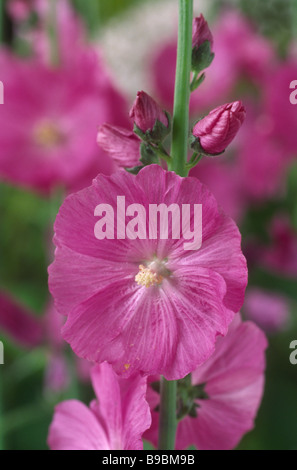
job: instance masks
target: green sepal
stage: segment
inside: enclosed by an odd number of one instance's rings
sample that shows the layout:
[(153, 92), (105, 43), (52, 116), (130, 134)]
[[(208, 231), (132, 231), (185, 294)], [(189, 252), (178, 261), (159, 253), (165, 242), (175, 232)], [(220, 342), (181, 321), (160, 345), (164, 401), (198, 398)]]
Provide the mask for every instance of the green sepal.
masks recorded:
[(197, 46), (192, 49), (192, 71), (193, 71), (198, 74), (199, 73), (204, 70), (210, 66), (214, 59), (215, 55), (212, 51), (210, 40), (209, 42), (208, 40), (202, 43), (198, 48)]
[(157, 119), (153, 128), (154, 129), (149, 129), (145, 132), (143, 132), (134, 122), (134, 126), (133, 130), (136, 135), (143, 141), (147, 143), (151, 143), (158, 144), (162, 142), (165, 138), (171, 131), (171, 118), (170, 114), (166, 111), (164, 111), (168, 121), (168, 126), (166, 126), (161, 122)]

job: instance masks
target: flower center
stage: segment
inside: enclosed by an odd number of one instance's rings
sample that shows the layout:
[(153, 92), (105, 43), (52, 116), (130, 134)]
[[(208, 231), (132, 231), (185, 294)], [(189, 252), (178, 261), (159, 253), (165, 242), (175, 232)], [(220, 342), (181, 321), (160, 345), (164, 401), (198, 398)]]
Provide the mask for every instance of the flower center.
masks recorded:
[(47, 148), (47, 149), (52, 148), (59, 144), (63, 141), (64, 137), (59, 129), (54, 123), (49, 121), (44, 122), (40, 123), (35, 127), (34, 132), (34, 140), (37, 145)]
[(139, 265), (139, 273), (135, 276), (135, 280), (139, 286), (143, 286), (147, 288), (157, 285), (161, 285), (165, 277), (169, 277), (170, 273), (166, 267), (164, 261), (155, 260), (150, 262), (146, 265)]

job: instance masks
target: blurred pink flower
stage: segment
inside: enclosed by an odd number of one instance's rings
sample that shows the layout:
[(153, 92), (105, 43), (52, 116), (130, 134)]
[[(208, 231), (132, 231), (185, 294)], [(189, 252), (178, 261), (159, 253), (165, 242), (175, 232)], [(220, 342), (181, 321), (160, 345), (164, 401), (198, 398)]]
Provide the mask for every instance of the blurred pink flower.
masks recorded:
[[(236, 71), (237, 78), (247, 78), (260, 84), (271, 78), (271, 71), (276, 60), (276, 54), (274, 48), (273, 43), (258, 33), (248, 19), (237, 10), (230, 10), (221, 15), (214, 29), (215, 43), (220, 42), (224, 45), (222, 47), (226, 60), (231, 60)], [(228, 59), (228, 55), (231, 57)]]
[(8, 0), (7, 3), (7, 9), (12, 18), (16, 21), (19, 22), (27, 20), (36, 3), (36, 0)]
[(79, 66), (74, 69), (70, 67), (51, 68), (35, 60), (22, 60), (3, 50), (0, 55), (1, 78), (5, 85), (5, 106), (0, 107), (0, 125), (1, 129), (0, 140), (1, 151), (0, 160), (0, 176), (8, 181), (26, 186), (42, 192), (48, 192), (58, 186), (69, 188), (78, 182), (82, 175), (96, 164), (96, 172), (93, 177), (100, 171), (110, 173), (113, 169), (113, 165), (106, 154), (99, 152), (96, 143), (97, 126), (107, 120), (119, 124), (126, 123), (124, 100), (115, 90), (98, 56), (81, 55)]
[[(197, 390), (198, 397), (194, 401), (197, 405), (196, 409), (197, 417), (187, 416), (179, 422), (177, 431), (176, 444), (176, 449), (185, 449), (194, 444), (200, 450), (229, 450), (237, 446), (243, 435), (253, 428), (256, 415), (262, 398), (264, 381), (265, 356), (264, 352), (267, 346), (267, 341), (263, 332), (250, 322), (241, 322), (239, 315), (233, 321), (225, 338), (218, 338), (215, 352), (208, 361), (196, 369), (192, 374), (192, 387), (200, 386)], [(156, 445), (157, 443), (159, 414), (156, 410), (160, 398), (159, 394), (149, 386), (147, 396), (152, 412), (152, 427), (145, 433), (144, 438)]]
[(0, 292), (0, 330), (8, 334), (14, 341), (27, 348), (31, 348), (39, 346), (44, 341), (44, 333), (41, 321), (32, 313), (29, 310), (22, 306), (10, 296), (3, 292)]
[(192, 133), (196, 139), (199, 139), (199, 143), (203, 150), (208, 153), (214, 155), (223, 152), (233, 140), (238, 132), (244, 121), (246, 114), (245, 108), (240, 101), (235, 101), (235, 102), (222, 105), (214, 109), (206, 116), (197, 122), (193, 129)]
[(52, 450), (143, 450), (142, 435), (151, 423), (149, 407), (145, 399), (146, 389), (146, 379), (136, 375), (128, 381), (119, 379), (108, 364), (104, 363), (92, 369), (92, 381), (97, 400), (92, 401), (89, 408), (77, 400), (66, 401), (56, 406), (53, 421), (49, 429), (48, 444)]
[(244, 215), (246, 210), (246, 201), (241, 182), (238, 167), (238, 165), (224, 157), (223, 159), (209, 158), (205, 158), (195, 167), (191, 170), (190, 175), (198, 178), (201, 182), (207, 186), (214, 195), (219, 204), (227, 214), (234, 219), (237, 223), (240, 222)]
[(255, 323), (266, 332), (275, 332), (283, 329), (288, 325), (289, 315), (289, 307), (287, 299), (279, 295), (272, 292), (266, 292), (256, 288), (249, 288), (246, 294), (244, 305), (244, 311), (247, 318)]
[(65, 357), (59, 353), (55, 353), (50, 356), (49, 361), (46, 368), (45, 381), (45, 386), (47, 393), (50, 389), (51, 392), (60, 392), (64, 390), (69, 386), (70, 380), (70, 376), (69, 371)]
[[(68, 316), (62, 335), (71, 345), (76, 354), (94, 362), (109, 361), (118, 373), (128, 375), (140, 370), (145, 373), (161, 373), (169, 379), (178, 379), (183, 377), (208, 358), (213, 351), (216, 335), (225, 335), (234, 315), (242, 305), (247, 278), (246, 263), (240, 248), (241, 237), (233, 221), (220, 211), (213, 196), (196, 178), (182, 178), (155, 165), (146, 167), (136, 176), (121, 171), (111, 177), (98, 176), (90, 187), (66, 199), (56, 219), (55, 228), (56, 259), (49, 269), (49, 285), (59, 312)], [(97, 240), (94, 235), (94, 209), (100, 203), (109, 204), (116, 209), (118, 195), (126, 195), (126, 205), (141, 203), (149, 214), (149, 204), (202, 204), (203, 219), (202, 234), (202, 247), (198, 250), (184, 250), (183, 244), (185, 240), (181, 234), (180, 239), (172, 239), (172, 228), (169, 223), (168, 239), (161, 239), (159, 230), (156, 240), (148, 237), (148, 223), (145, 229), (146, 239), (109, 239)]]
[(260, 258), (260, 263), (270, 270), (289, 277), (297, 277), (297, 234), (291, 225), (290, 222), (286, 216), (277, 216), (273, 221), (270, 228), (271, 244), (262, 248), (262, 255)]
[(293, 61), (281, 63), (277, 68), (275, 68), (267, 81), (264, 89), (266, 102), (267, 112), (272, 119), (274, 135), (279, 138), (282, 146), (289, 155), (293, 157), (297, 157), (297, 135), (296, 131), (297, 123), (297, 119), (296, 106), (290, 102), (290, 93), (294, 90), (290, 90), (290, 85), (293, 80), (296, 80), (297, 74), (297, 60)]
[(281, 196), (283, 194), (285, 185), (285, 178), (289, 163), (284, 147), (281, 145), (273, 131), (271, 119), (269, 115), (261, 114), (261, 111), (249, 107), (247, 111), (247, 118), (242, 130), (239, 135), (238, 140), (237, 164), (242, 187), (242, 191), (245, 195), (247, 200), (264, 200), (269, 198)]

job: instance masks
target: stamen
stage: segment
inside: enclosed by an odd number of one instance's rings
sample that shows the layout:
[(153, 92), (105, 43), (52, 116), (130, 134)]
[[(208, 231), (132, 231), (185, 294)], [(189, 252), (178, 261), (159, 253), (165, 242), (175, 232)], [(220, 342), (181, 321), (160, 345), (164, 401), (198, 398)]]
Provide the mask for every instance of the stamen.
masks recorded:
[(51, 122), (43, 122), (38, 124), (34, 130), (34, 141), (39, 145), (47, 148), (51, 148), (55, 146), (63, 141), (63, 135), (55, 124)]
[(148, 288), (155, 285), (159, 285), (163, 282), (163, 277), (159, 274), (155, 272), (151, 269), (140, 264), (139, 269), (139, 273), (135, 276), (135, 280), (137, 284), (145, 287)]

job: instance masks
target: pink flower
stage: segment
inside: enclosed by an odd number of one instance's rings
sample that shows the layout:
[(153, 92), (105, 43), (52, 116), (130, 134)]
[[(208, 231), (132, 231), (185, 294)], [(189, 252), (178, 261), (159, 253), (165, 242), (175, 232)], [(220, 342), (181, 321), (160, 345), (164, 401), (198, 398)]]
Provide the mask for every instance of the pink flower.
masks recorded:
[(35, 6), (36, 0), (8, 0), (7, 5), (8, 12), (15, 21), (19, 22), (27, 20), (34, 6)]
[(84, 55), (80, 56), (80, 64), (74, 69), (70, 67), (53, 69), (35, 60), (22, 60), (4, 51), (0, 54), (1, 78), (5, 85), (5, 106), (0, 107), (0, 124), (1, 128), (0, 141), (1, 150), (0, 161), (0, 175), (2, 179), (47, 193), (59, 185), (68, 188), (77, 183), (77, 180), (96, 163), (99, 167), (93, 177), (100, 171), (112, 171), (110, 161), (107, 156), (99, 152), (96, 142), (97, 126), (107, 120), (117, 123), (125, 122), (125, 104), (122, 98), (114, 89), (105, 71), (104, 65), (96, 57)]
[(213, 154), (214, 155), (223, 152), (235, 137), (244, 121), (246, 113), (244, 107), (240, 101), (226, 104), (214, 109), (205, 117), (196, 124), (193, 129), (193, 134), (196, 139), (199, 139), (199, 143), (203, 150), (209, 154)]
[(248, 200), (252, 201), (263, 200), (273, 197), (279, 197), (284, 193), (286, 173), (289, 165), (289, 160), (273, 129), (273, 124), (271, 118), (268, 114), (262, 113), (253, 106), (249, 106), (247, 112), (247, 118), (237, 140), (238, 146), (237, 152), (238, 156), (236, 163), (243, 192)]
[(143, 446), (141, 438), (144, 431), (149, 428), (151, 421), (149, 407), (145, 399), (146, 389), (146, 378), (136, 376), (128, 381), (119, 379), (108, 364), (102, 364), (92, 369), (92, 381), (97, 400), (92, 401), (89, 408), (77, 400), (69, 400), (58, 405), (55, 410), (54, 418), (49, 430), (48, 445), (53, 450), (142, 450)]
[(277, 215), (273, 221), (270, 228), (270, 232), (272, 241), (269, 246), (263, 247), (260, 258), (260, 263), (271, 271), (293, 278), (297, 276), (297, 234), (287, 217), (282, 215)]
[(120, 127), (104, 124), (99, 129), (97, 137), (97, 143), (116, 163), (119, 167), (134, 167), (139, 164), (140, 154), (140, 146), (141, 142), (134, 132)]
[(0, 330), (9, 334), (14, 341), (25, 347), (33, 348), (40, 345), (44, 338), (43, 328), (41, 322), (34, 315), (8, 295), (0, 291)]
[[(177, 432), (176, 449), (185, 449), (191, 445), (195, 445), (200, 450), (227, 450), (235, 448), (244, 434), (253, 428), (255, 419), (261, 400), (263, 392), (265, 360), (264, 352), (267, 346), (265, 335), (253, 324), (249, 322), (242, 323), (238, 315), (233, 322), (226, 337), (218, 339), (215, 352), (208, 361), (192, 373), (190, 392), (195, 397), (192, 401), (191, 416), (187, 416), (179, 422)], [(145, 433), (144, 438), (156, 445), (157, 441), (159, 413), (155, 410), (159, 403), (159, 394), (149, 386), (147, 396), (152, 412), (152, 427)]]
[(134, 122), (143, 133), (150, 132), (151, 134), (158, 120), (166, 128), (170, 127), (169, 126), (168, 118), (165, 113), (157, 103), (145, 92), (142, 91), (137, 93), (137, 97), (130, 112), (130, 116), (134, 121)]
[[(92, 186), (66, 199), (56, 219), (55, 228), (56, 259), (49, 269), (49, 284), (59, 312), (68, 316), (63, 332), (64, 339), (69, 342), (77, 355), (98, 363), (105, 361), (111, 363), (119, 374), (129, 375), (138, 370), (147, 374), (161, 373), (169, 379), (178, 379), (183, 377), (208, 358), (213, 351), (217, 334), (226, 335), (229, 324), (242, 304), (247, 280), (246, 262), (240, 250), (240, 235), (233, 221), (219, 211), (216, 201), (209, 191), (195, 178), (182, 178), (154, 164), (143, 169), (136, 177), (127, 173), (119, 172), (110, 177), (99, 175)], [(149, 238), (148, 223), (143, 233), (147, 239), (96, 239), (94, 235), (94, 210), (100, 202), (115, 208), (117, 204), (117, 196), (125, 196), (126, 207), (136, 203), (141, 204), (149, 215), (149, 204), (202, 204), (202, 247), (198, 250), (185, 250), (183, 234), (179, 239), (172, 239), (172, 228), (169, 223), (168, 239), (162, 239), (159, 230), (156, 239)]]
[(205, 41), (209, 41), (211, 46), (213, 45), (213, 37), (207, 22), (202, 14), (201, 13), (199, 17), (194, 18), (193, 23), (192, 48), (199, 48)]
[(66, 361), (62, 354), (56, 353), (49, 357), (49, 362), (46, 369), (45, 380), (45, 387), (47, 394), (48, 391), (55, 392), (60, 392), (67, 389), (69, 385), (70, 381), (70, 374), (67, 365)]
[(242, 220), (246, 210), (246, 198), (242, 186), (241, 175), (237, 166), (231, 159), (231, 163), (228, 159), (215, 159), (209, 158), (203, 160), (195, 167), (190, 171), (190, 176), (197, 177), (201, 182), (207, 186), (214, 195), (216, 199), (220, 204), (224, 211), (238, 223)]
[(275, 332), (283, 329), (288, 325), (289, 315), (289, 307), (287, 299), (279, 295), (272, 292), (266, 292), (256, 288), (250, 288), (247, 292), (244, 305), (244, 311), (247, 318), (255, 323), (266, 332)]
[(292, 104), (290, 100), (290, 95), (294, 90), (290, 89), (290, 85), (293, 80), (296, 80), (297, 74), (297, 62), (292, 60), (291, 62), (283, 63), (271, 73), (268, 79), (264, 90), (267, 109), (273, 123), (273, 132), (280, 140), (282, 146), (291, 157), (296, 157), (297, 153), (297, 135), (296, 131), (297, 121), (296, 105)]

